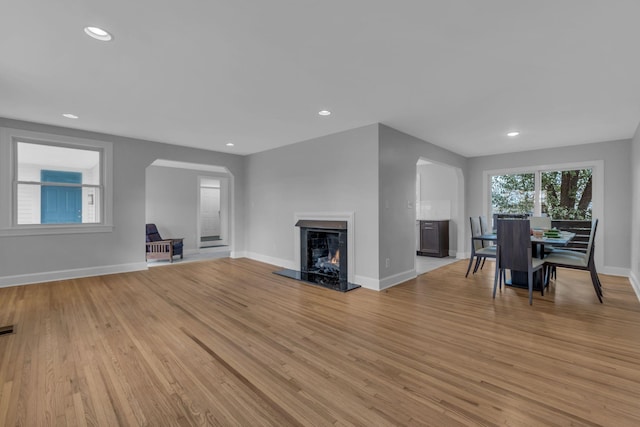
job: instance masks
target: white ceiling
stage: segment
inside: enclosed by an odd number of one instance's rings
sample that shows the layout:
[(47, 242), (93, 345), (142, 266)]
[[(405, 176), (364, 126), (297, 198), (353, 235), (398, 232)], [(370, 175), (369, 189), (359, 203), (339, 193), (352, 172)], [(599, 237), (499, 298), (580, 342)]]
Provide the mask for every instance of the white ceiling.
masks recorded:
[[(380, 122), (466, 156), (630, 138), (640, 121), (640, 0), (394, 0), (236, 0), (232, 1), (88, 0), (22, 0), (3, 3), (0, 30), (0, 116), (241, 154), (248, 154), (376, 122)], [(101, 26), (114, 34), (112, 42), (97, 42), (83, 34), (86, 25)], [(329, 118), (316, 115), (321, 108), (334, 112)], [(62, 113), (77, 113), (79, 120), (63, 119)], [(514, 128), (522, 133), (515, 139), (504, 135)]]

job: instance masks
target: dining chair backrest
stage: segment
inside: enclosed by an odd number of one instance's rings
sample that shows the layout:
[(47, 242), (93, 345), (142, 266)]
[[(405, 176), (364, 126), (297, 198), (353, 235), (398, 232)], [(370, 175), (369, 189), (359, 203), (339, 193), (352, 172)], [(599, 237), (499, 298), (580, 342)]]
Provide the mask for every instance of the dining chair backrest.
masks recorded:
[(478, 217), (470, 217), (470, 224), (471, 228), (472, 242), (473, 247), (477, 250), (482, 248), (482, 241), (473, 239), (475, 237), (481, 236), (482, 235), (482, 231), (480, 221)]
[(486, 216), (480, 216), (479, 218), (481, 229), (481, 231), (483, 235), (487, 234), (491, 234), (493, 230), (490, 227)]
[(592, 222), (591, 230), (589, 239), (586, 253), (587, 259), (592, 260), (593, 258), (594, 246), (595, 236), (598, 224), (598, 219), (593, 219)]
[(497, 240), (499, 248), (500, 258), (498, 261), (500, 268), (521, 271), (527, 271), (531, 263), (531, 248), (530, 225), (529, 220), (515, 219), (499, 219), (497, 222)]
[(550, 217), (544, 217), (532, 216), (528, 218), (530, 222), (530, 227), (534, 229), (550, 229), (552, 228), (551, 219)]

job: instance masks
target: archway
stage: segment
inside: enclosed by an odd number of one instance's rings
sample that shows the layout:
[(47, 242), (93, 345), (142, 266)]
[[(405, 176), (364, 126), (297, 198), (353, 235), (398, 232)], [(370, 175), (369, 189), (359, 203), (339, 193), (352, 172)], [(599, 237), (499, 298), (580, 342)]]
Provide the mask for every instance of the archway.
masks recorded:
[(462, 170), (453, 166), (433, 161), (420, 156), (416, 164), (416, 250), (419, 246), (419, 220), (449, 220), (449, 250), (448, 257), (439, 259), (438, 258), (424, 257), (416, 258), (416, 273), (420, 274), (446, 264), (465, 257), (464, 250), (465, 245), (464, 196), (464, 180)]

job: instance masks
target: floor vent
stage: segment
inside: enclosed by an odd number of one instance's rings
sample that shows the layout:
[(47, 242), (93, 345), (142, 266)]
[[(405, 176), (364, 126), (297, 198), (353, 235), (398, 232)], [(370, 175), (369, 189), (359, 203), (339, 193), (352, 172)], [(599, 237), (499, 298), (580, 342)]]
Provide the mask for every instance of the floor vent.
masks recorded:
[(14, 333), (14, 325), (10, 325), (8, 326), (4, 326), (0, 327), (0, 335), (5, 335)]

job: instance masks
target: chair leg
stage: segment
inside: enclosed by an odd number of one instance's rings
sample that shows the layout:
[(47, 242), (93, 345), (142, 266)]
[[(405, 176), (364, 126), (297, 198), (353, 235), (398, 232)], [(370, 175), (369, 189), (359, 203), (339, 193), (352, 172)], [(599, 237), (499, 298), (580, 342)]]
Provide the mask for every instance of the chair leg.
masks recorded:
[(551, 280), (556, 278), (556, 266), (554, 265), (550, 265), (545, 267), (545, 271), (544, 278), (545, 276), (544, 282), (546, 283), (544, 283), (547, 287), (551, 284), (550, 283)]
[(473, 262), (474, 256), (472, 255), (470, 259), (469, 263), (465, 276), (465, 278), (468, 277), (469, 272), (471, 268), (471, 266)]
[(476, 258), (476, 263), (474, 267), (473, 274), (475, 274), (478, 270), (480, 265), (483, 258), (479, 257)]
[(600, 296), (603, 296), (602, 286), (598, 275), (596, 270), (595, 269), (595, 265), (593, 268), (593, 272), (597, 282), (598, 286), (598, 288)]
[(530, 269), (528, 272), (528, 282), (529, 300), (529, 304), (532, 305), (533, 287), (533, 273)]
[(600, 303), (604, 303), (603, 302), (600, 288), (599, 279), (595, 270), (596, 269), (589, 269), (590, 272), (593, 286)]
[(483, 269), (486, 259), (486, 257), (484, 257), (482, 261), (482, 263), (480, 267), (480, 269)]

